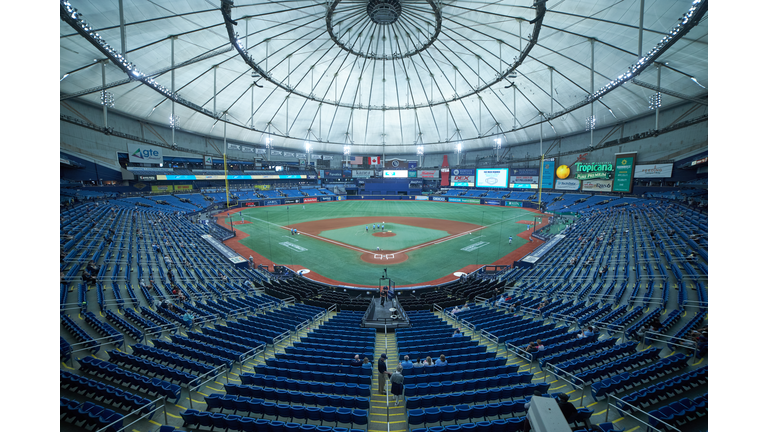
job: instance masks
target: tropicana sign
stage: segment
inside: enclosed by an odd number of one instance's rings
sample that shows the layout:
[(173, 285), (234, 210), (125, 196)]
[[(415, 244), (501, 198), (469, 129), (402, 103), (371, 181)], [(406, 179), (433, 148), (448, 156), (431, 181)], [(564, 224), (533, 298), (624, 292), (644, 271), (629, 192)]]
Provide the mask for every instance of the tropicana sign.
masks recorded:
[(583, 163), (577, 162), (574, 164), (576, 167), (576, 174), (575, 178), (578, 180), (605, 179), (610, 179), (614, 170), (612, 163)]

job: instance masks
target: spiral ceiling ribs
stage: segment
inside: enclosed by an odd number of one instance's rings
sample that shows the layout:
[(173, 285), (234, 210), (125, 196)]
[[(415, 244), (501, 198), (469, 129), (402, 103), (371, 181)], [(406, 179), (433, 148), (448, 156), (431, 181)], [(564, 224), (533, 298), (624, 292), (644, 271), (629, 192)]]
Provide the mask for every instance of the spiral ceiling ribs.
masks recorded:
[[(706, 99), (708, 83), (707, 1), (578, 0), (566, 1), (309, 0), (264, 1), (162, 0), (73, 0), (61, 2), (60, 41), (60, 98), (99, 103), (103, 88), (114, 94), (114, 111), (167, 127), (173, 111), (178, 129), (207, 136), (222, 137), (227, 122), (227, 139), (263, 147), (268, 136), (276, 148), (303, 150), (308, 141), (316, 152), (341, 154), (343, 145), (350, 145), (352, 154), (415, 154), (415, 145), (423, 145), (425, 153), (452, 152), (459, 142), (464, 151), (491, 148), (499, 137), (506, 146), (538, 140), (543, 121), (545, 139), (582, 132), (592, 113), (597, 127), (610, 126), (649, 112), (649, 98), (659, 89), (665, 90), (664, 105)], [(109, 60), (102, 86), (101, 60)]]

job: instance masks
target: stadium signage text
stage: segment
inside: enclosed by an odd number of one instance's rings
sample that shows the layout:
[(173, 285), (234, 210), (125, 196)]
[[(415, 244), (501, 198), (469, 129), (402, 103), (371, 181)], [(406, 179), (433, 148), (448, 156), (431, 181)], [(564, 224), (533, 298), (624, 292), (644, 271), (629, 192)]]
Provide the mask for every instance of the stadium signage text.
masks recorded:
[(432, 197), (432, 201), (439, 201), (444, 202), (447, 200), (443, 197)]
[(576, 174), (575, 178), (578, 180), (585, 180), (601, 178), (602, 179), (607, 179), (611, 178), (611, 174), (614, 170), (612, 163), (586, 163), (576, 162), (575, 164), (576, 170)]
[(429, 200), (429, 198), (428, 196), (424, 196), (418, 195), (420, 196), (415, 196), (414, 200)]
[(317, 198), (313, 198), (315, 197), (311, 198), (304, 198), (303, 201), (305, 203), (312, 203), (317, 202)]
[(506, 201), (505, 204), (507, 206), (518, 207), (522, 207), (522, 203), (521, 202), (511, 201)]

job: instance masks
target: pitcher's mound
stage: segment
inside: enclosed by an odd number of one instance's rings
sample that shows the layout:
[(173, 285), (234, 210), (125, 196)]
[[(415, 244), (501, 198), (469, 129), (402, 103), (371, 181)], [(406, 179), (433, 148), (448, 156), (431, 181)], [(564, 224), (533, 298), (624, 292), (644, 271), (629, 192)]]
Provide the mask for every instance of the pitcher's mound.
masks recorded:
[(373, 236), (378, 237), (392, 237), (396, 235), (395, 233), (391, 232), (387, 231), (389, 232), (375, 232), (374, 231)]

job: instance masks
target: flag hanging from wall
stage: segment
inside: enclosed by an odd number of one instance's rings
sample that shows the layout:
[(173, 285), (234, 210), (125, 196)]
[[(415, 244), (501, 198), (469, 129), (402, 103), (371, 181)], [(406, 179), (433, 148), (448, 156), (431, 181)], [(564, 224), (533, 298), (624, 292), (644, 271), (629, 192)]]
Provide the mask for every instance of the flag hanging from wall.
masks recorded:
[(377, 165), (381, 163), (380, 161), (380, 157), (378, 156), (374, 156), (376, 157), (370, 157), (370, 165)]
[(363, 157), (357, 156), (353, 157), (350, 157), (350, 164), (357, 165), (362, 165), (363, 163)]

